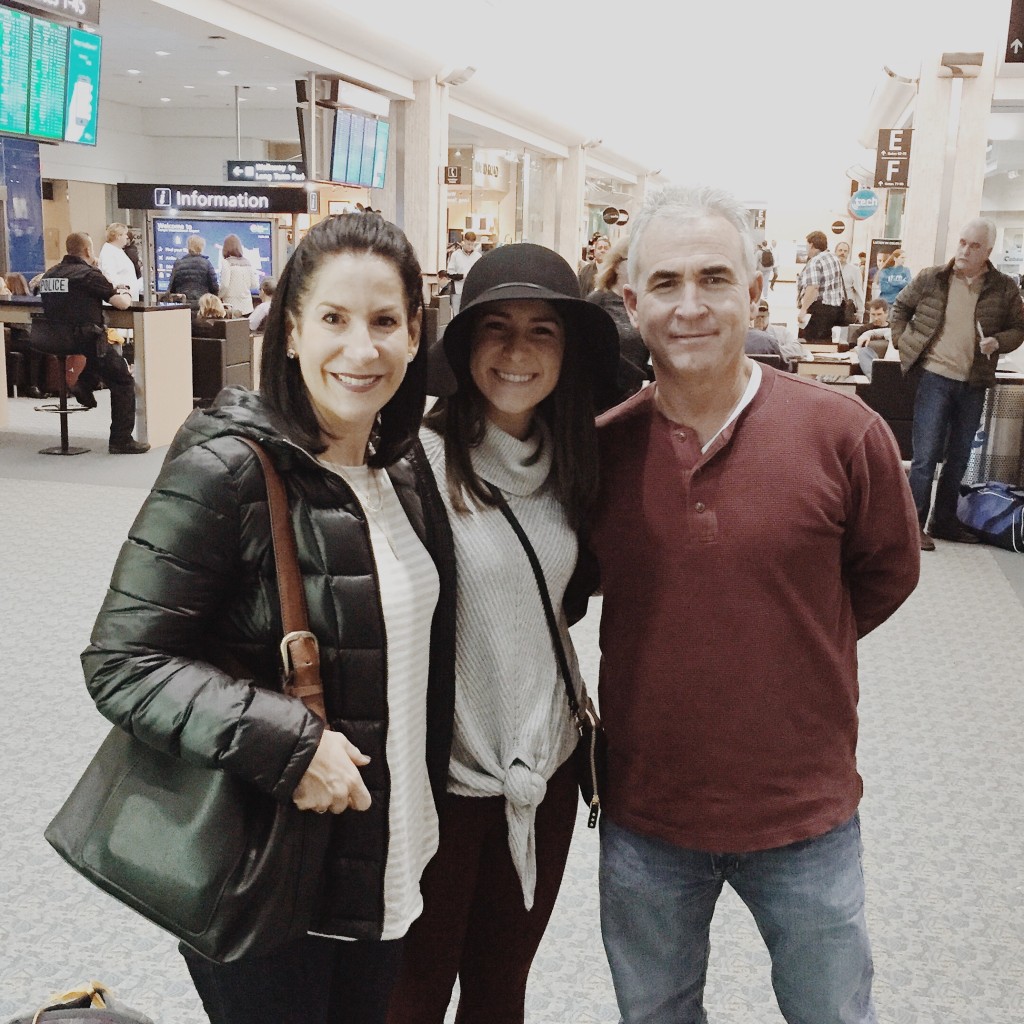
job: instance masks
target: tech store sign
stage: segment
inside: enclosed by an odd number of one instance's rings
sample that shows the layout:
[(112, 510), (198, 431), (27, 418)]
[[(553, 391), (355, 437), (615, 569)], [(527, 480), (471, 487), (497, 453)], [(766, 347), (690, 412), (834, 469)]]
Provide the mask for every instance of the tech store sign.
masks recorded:
[(195, 213), (306, 213), (310, 211), (311, 193), (304, 187), (290, 187), (204, 186), (128, 183), (118, 183), (117, 188), (117, 204), (121, 209)]
[(848, 208), (851, 215), (858, 220), (866, 220), (875, 214), (879, 208), (880, 202), (877, 193), (870, 189), (860, 189), (852, 195), (849, 201)]

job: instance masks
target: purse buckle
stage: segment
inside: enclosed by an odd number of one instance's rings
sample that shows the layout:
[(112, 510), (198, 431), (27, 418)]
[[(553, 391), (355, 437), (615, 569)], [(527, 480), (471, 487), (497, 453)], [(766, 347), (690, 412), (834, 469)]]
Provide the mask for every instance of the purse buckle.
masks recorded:
[(280, 644), (280, 652), (285, 681), (289, 679), (292, 675), (294, 668), (291, 654), (290, 645), (297, 640), (312, 640), (317, 656), (319, 656), (319, 645), (316, 637), (312, 632), (305, 630), (297, 630), (285, 634)]

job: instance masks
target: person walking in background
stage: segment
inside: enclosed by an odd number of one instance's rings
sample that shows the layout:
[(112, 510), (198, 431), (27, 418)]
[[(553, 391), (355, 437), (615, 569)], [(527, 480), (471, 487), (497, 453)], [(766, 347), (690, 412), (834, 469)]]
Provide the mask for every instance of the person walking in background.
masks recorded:
[[(350, 214), (321, 220), (302, 239), (285, 268), (264, 336), (260, 391), (227, 388), (208, 410), (194, 412), (179, 431), (122, 551), (82, 660), (87, 686), (101, 714), (163, 752), (224, 772), (304, 812), (332, 814), (319, 906), (308, 935), (275, 951), (222, 964), (181, 949), (211, 1024), (271, 1024), (337, 1021), (382, 1024), (406, 929), (421, 911), (420, 874), (437, 846), (437, 809), (447, 775), (454, 697), (454, 561), (447, 519), (415, 438), (423, 411), (426, 351), (419, 346), (422, 319), (421, 270), (405, 234), (375, 214)], [(266, 485), (255, 454), (241, 439), (258, 441), (283, 477), (295, 530), (312, 632), (318, 640), (327, 724), (281, 688), (279, 648), (282, 638)]]
[(889, 256), (877, 276), (877, 297), (886, 301), (887, 305), (892, 306), (900, 292), (905, 287), (911, 282), (912, 273), (905, 265), (904, 255), (901, 249), (896, 249)]
[(594, 290), (586, 295), (587, 300), (605, 310), (614, 322), (618, 333), (620, 354), (618, 378), (617, 400), (621, 401), (638, 391), (651, 377), (650, 358), (639, 332), (632, 323), (623, 303), (622, 292), (628, 278), (628, 237), (624, 237), (615, 243), (604, 258), (596, 278)]
[(424, 912), (409, 933), (388, 1024), (443, 1024), (457, 977), (460, 991), (457, 1021), (522, 1024), (528, 975), (560, 887), (580, 800), (572, 755), (579, 740), (529, 555), (501, 510), (505, 501), (535, 549), (572, 677), (569, 682), (582, 705), (586, 702), (562, 603), (577, 562), (577, 534), (586, 521), (597, 487), (593, 393), (614, 390), (619, 346), (615, 326), (598, 306), (581, 300), (574, 271), (558, 254), (535, 244), (505, 245), (483, 256), (466, 277), (462, 309), (445, 330), (442, 344), (458, 388), (431, 411), (421, 438), (451, 520), (457, 560), (456, 715), (447, 796), (440, 812), (440, 849), (423, 876)]
[[(924, 269), (899, 293), (891, 310), (892, 341), (898, 350), (904, 373), (919, 374), (913, 414), (913, 455), (909, 478), (917, 512), (922, 550), (934, 550), (934, 538), (963, 543), (977, 543), (977, 539), (961, 527), (957, 515), (957, 499), (984, 406), (986, 390), (994, 385), (999, 354), (1016, 350), (1024, 340), (1024, 302), (1013, 280), (998, 271), (989, 260), (996, 238), (996, 225), (990, 218), (977, 218), (964, 225), (953, 257), (947, 264)], [(936, 467), (941, 460), (942, 466), (932, 502), (932, 489)]]
[(591, 536), (602, 587), (600, 708), (608, 740), (608, 781), (602, 824), (600, 872), (601, 927), (623, 1024), (703, 1024), (710, 927), (718, 897), (727, 881), (750, 910), (768, 948), (777, 1003), (789, 1024), (875, 1024), (858, 810), (863, 785), (856, 766), (858, 682), (856, 642), (887, 619), (913, 591), (919, 574), (916, 517), (895, 441), (882, 418), (855, 399), (798, 376), (760, 366), (743, 354), (751, 307), (761, 292), (746, 208), (714, 189), (670, 189), (651, 198), (634, 222), (625, 302), (652, 354), (656, 382), (598, 420), (601, 486)]
[(172, 268), (168, 289), (169, 293), (184, 294), (193, 309), (197, 309), (201, 297), (206, 294), (217, 296), (219, 292), (219, 284), (216, 272), (205, 252), (205, 240), (199, 234), (192, 234), (187, 240), (187, 254), (176, 260)]
[(828, 242), (824, 232), (814, 231), (806, 236), (808, 248), (808, 261), (798, 277), (798, 323), (801, 328), (800, 336), (807, 342), (832, 342), (832, 329), (839, 323), (843, 299), (842, 268), (836, 257), (827, 251)]
[(459, 311), (465, 276), (476, 262), (481, 258), (481, 252), (476, 248), (477, 238), (476, 233), (472, 231), (466, 231), (463, 235), (460, 246), (453, 250), (449, 257), (446, 269), (450, 279), (454, 285), (454, 291), (451, 297), (451, 308), (454, 317)]
[(132, 261), (124, 252), (129, 240), (128, 228), (122, 223), (114, 222), (107, 226), (104, 246), (101, 247), (98, 258), (98, 268), (116, 288), (124, 288), (135, 302), (139, 301), (141, 290), (141, 281)]
[(762, 278), (762, 298), (766, 298), (768, 292), (773, 286), (777, 273), (774, 254), (766, 239), (759, 243), (757, 255), (759, 267)]
[(219, 295), (222, 301), (236, 313), (248, 316), (253, 310), (252, 292), (258, 288), (259, 280), (259, 273), (244, 255), (240, 237), (230, 233), (223, 241)]
[(585, 299), (596, 286), (596, 279), (605, 258), (612, 246), (607, 236), (599, 234), (594, 239), (592, 245), (593, 257), (582, 265), (578, 272), (578, 277), (581, 294)]
[(850, 255), (851, 251), (849, 243), (845, 241), (838, 241), (835, 247), (835, 255), (840, 264), (847, 297), (854, 301), (856, 308), (858, 321), (864, 317), (865, 302), (861, 268), (850, 262)]

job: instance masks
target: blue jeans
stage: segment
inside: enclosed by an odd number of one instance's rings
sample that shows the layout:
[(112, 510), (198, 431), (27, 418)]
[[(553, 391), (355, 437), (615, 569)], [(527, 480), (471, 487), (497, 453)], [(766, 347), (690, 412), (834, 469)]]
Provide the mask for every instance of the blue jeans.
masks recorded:
[(941, 461), (943, 465), (935, 492), (931, 529), (940, 533), (957, 533), (960, 529), (956, 511), (959, 489), (967, 468), (973, 441), (979, 427), (985, 399), (985, 389), (949, 379), (926, 370), (921, 373), (915, 400), (912, 434), (913, 454), (909, 480), (921, 527), (925, 527), (932, 502), (932, 484), (937, 464)]
[(626, 1024), (706, 1024), (703, 995), (710, 952), (710, 928), (716, 902), (726, 880), (749, 908), (771, 956), (773, 986), (781, 1012), (789, 1024), (877, 1024), (871, 994), (873, 970), (865, 919), (859, 820), (857, 816), (822, 836), (780, 848), (741, 854), (713, 854), (681, 848), (664, 841), (642, 836), (615, 825), (605, 815), (601, 824), (600, 896), (602, 932), (622, 1021)]

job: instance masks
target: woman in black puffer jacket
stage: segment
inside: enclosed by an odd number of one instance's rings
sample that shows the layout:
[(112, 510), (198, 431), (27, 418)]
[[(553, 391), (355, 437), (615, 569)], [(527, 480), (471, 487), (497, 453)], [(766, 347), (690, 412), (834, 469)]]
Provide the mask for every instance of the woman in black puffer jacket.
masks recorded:
[[(382, 1020), (403, 934), (420, 910), (419, 876), (438, 843), (435, 803), (445, 792), (454, 699), (454, 563), (446, 515), (414, 437), (424, 408), (425, 346), (420, 346), (421, 271), (405, 235), (376, 214), (328, 218), (309, 231), (283, 273), (266, 326), (260, 394), (230, 388), (184, 423), (122, 551), (83, 661), (88, 688), (103, 715), (141, 740), (197, 764), (223, 769), (299, 809), (334, 814), (321, 909), (306, 938), (264, 957), (219, 965), (182, 950), (212, 1023), (222, 1024)], [(282, 635), (265, 486), (259, 463), (240, 437), (255, 439), (267, 450), (285, 481), (311, 623), (319, 642), (329, 732), (301, 702), (280, 693), (277, 649)]]

